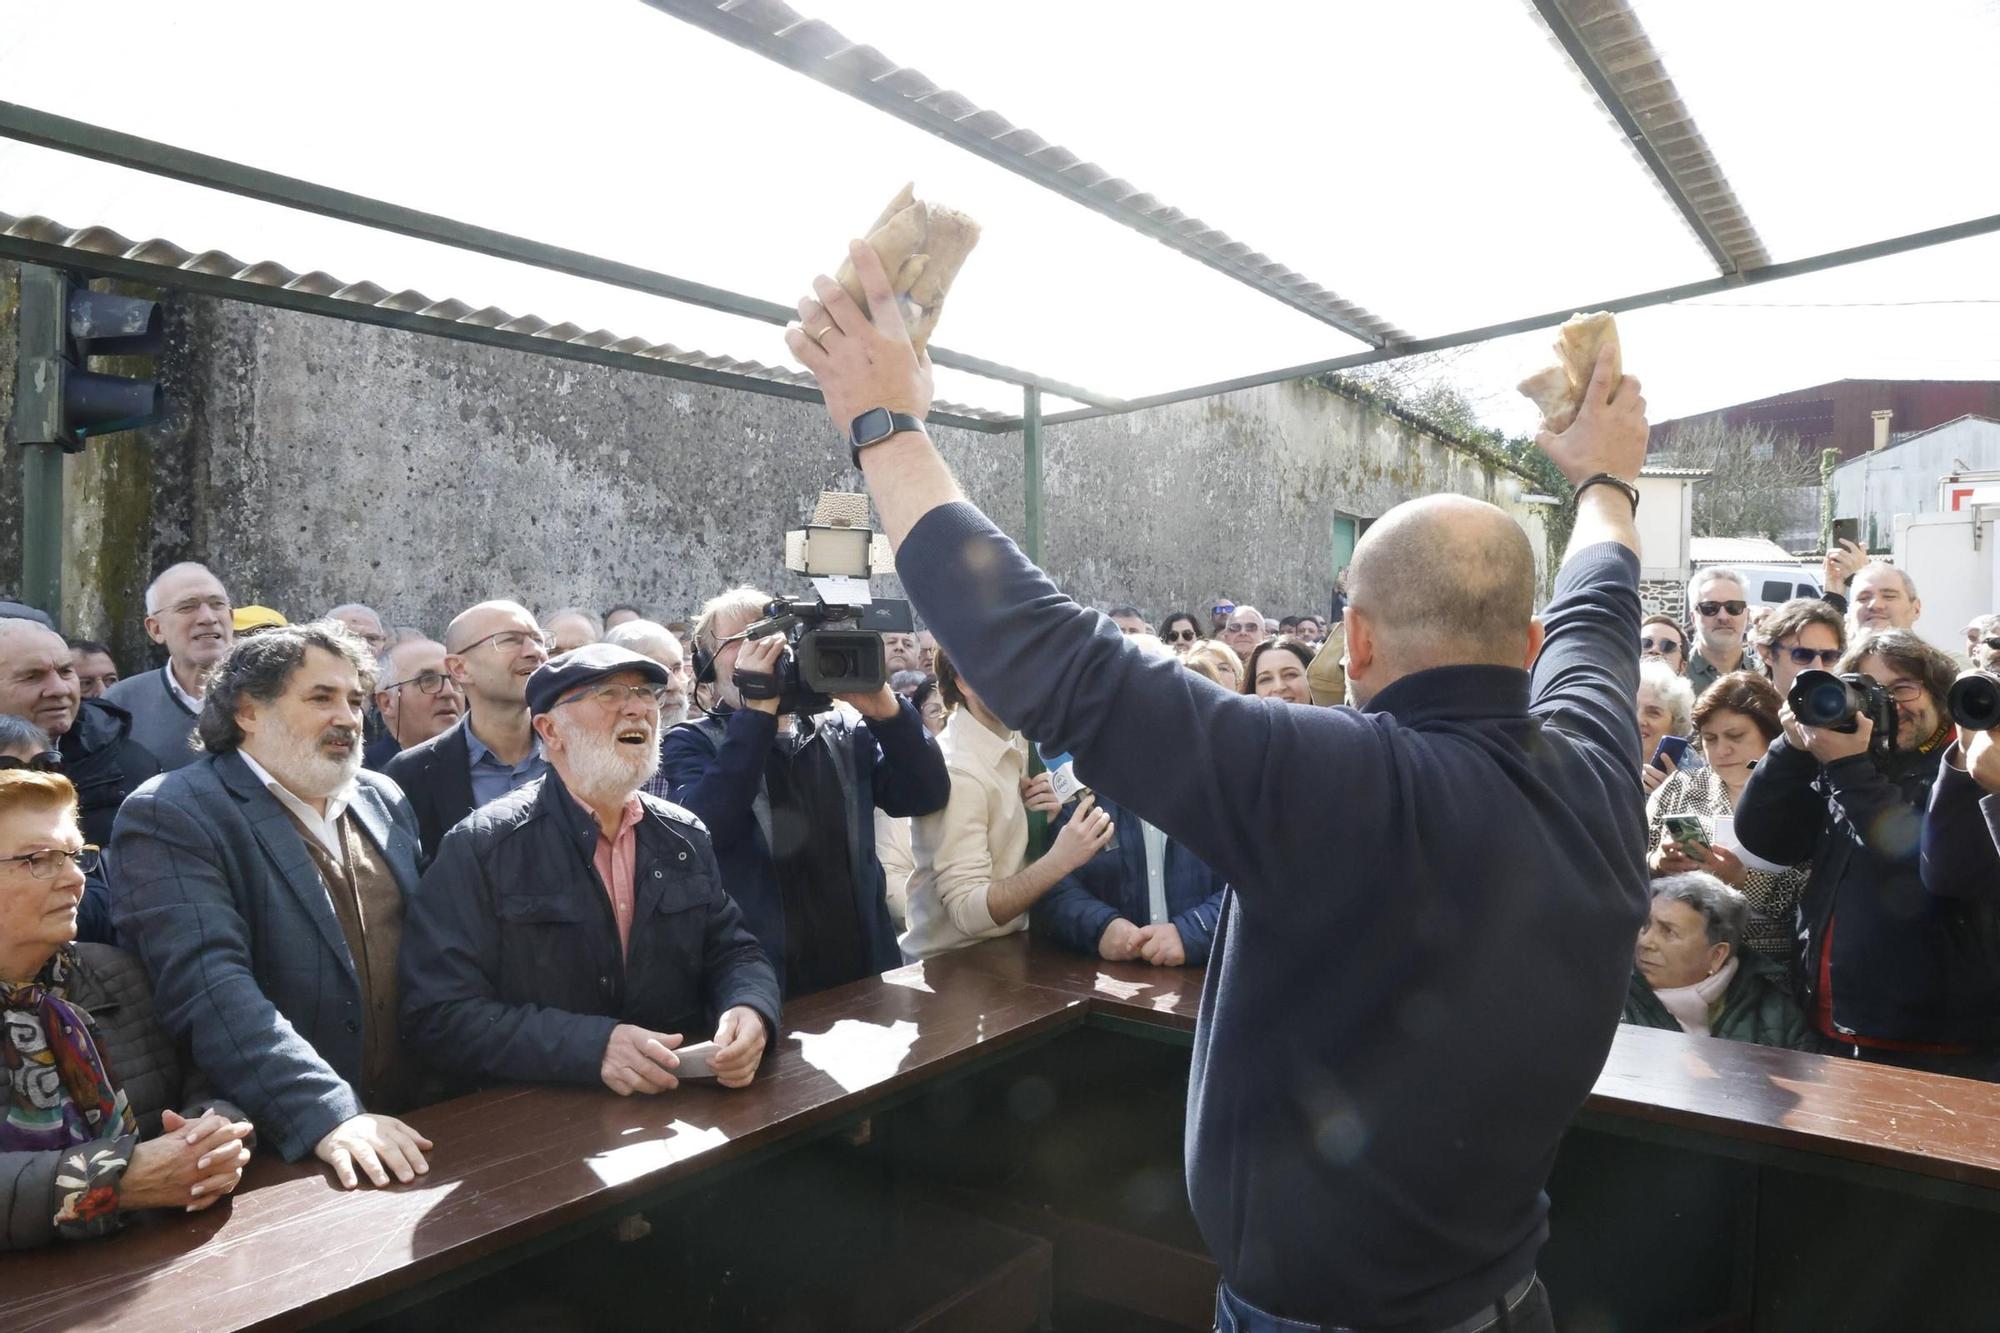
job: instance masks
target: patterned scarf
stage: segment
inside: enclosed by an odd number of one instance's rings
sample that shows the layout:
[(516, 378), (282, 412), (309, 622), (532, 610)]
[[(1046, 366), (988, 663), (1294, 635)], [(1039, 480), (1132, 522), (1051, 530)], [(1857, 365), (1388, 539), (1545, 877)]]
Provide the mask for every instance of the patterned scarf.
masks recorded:
[(31, 982), (11, 987), (0, 985), (0, 1049), (7, 1080), (5, 1115), (0, 1120), (0, 1151), (65, 1153), (58, 1179), (57, 1229), (66, 1236), (95, 1235), (115, 1225), (116, 1188), (129, 1159), (129, 1146), (120, 1141), (137, 1135), (136, 1117), (96, 1047), (85, 1014), (66, 998), (79, 962), (74, 947), (65, 944)]

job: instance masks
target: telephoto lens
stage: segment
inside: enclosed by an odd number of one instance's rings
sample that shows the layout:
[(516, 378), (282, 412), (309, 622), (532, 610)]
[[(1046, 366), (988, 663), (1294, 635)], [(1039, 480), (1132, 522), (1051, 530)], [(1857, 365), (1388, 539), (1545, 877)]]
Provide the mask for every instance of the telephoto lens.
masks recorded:
[(1799, 673), (1786, 698), (1798, 723), (1809, 727), (1851, 731), (1855, 729), (1855, 719), (1864, 702), (1858, 692), (1842, 678), (1824, 670), (1809, 670)]
[(1990, 672), (1974, 670), (1966, 673), (1954, 682), (1947, 695), (1947, 706), (1953, 721), (1958, 725), (1969, 730), (1984, 731), (2000, 727), (2000, 675)]

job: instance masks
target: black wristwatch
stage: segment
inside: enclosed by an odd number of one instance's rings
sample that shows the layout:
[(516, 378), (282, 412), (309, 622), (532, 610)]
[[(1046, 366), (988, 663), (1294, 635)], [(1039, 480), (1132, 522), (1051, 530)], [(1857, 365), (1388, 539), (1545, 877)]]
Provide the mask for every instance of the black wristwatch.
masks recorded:
[(852, 461), (857, 468), (861, 467), (860, 450), (903, 432), (925, 433), (924, 422), (913, 415), (879, 407), (868, 410), (853, 419), (850, 431), (850, 449)]
[(1594, 485), (1606, 485), (1614, 487), (1628, 498), (1635, 516), (1640, 500), (1640, 494), (1637, 486), (1623, 479), (1608, 473), (1599, 473), (1591, 476), (1576, 485), (1574, 489), (1574, 496), (1580, 499), (1583, 491)]

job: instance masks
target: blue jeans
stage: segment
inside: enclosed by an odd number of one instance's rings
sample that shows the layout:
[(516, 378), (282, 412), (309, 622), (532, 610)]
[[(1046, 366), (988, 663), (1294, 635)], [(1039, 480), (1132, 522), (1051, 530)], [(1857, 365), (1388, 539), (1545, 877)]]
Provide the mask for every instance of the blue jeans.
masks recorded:
[[(1535, 1277), (1526, 1291), (1511, 1308), (1500, 1302), (1439, 1333), (1555, 1333), (1546, 1287)], [(1353, 1333), (1340, 1326), (1310, 1324), (1273, 1315), (1249, 1304), (1222, 1283), (1218, 1287), (1214, 1333)]]

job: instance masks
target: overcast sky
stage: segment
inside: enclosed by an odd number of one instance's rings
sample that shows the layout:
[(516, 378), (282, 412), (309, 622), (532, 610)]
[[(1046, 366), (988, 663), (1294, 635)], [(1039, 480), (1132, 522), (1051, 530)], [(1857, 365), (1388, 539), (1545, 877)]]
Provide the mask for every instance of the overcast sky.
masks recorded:
[[(60, 5), (9, 4), (0, 85), (6, 99), (789, 304), (906, 179), (985, 225), (936, 337), (939, 343), (1127, 397), (1342, 354), (1358, 343), (1014, 175), (631, 0), (354, 0), (341, 6), (92, 0), (90, 42)], [(1703, 253), (1525, 3), (1491, 0), (1398, 4), (1295, 0), (1224, 9), (1176, 0), (796, 0), (794, 6), (1237, 237), (1419, 336), (1713, 276)], [(2000, 2), (1935, 0), (1896, 6), (1857, 0), (1638, 0), (1637, 10), (1773, 257), (1782, 260), (1999, 211)], [(2000, 377), (2000, 241), (1987, 239), (1622, 317), (1627, 358), (1660, 419), (1840, 377)], [(7, 143), (0, 143), (0, 208), (378, 283), (769, 363), (787, 359), (776, 328)], [(1530, 430), (1533, 412), (1510, 386), (1545, 360), (1538, 334), (1449, 356), (1441, 367), (1501, 429)], [(1020, 402), (1012, 388), (941, 371), (940, 395), (1010, 411)], [(76, 77), (79, 53), (96, 62), (153, 77)]]

